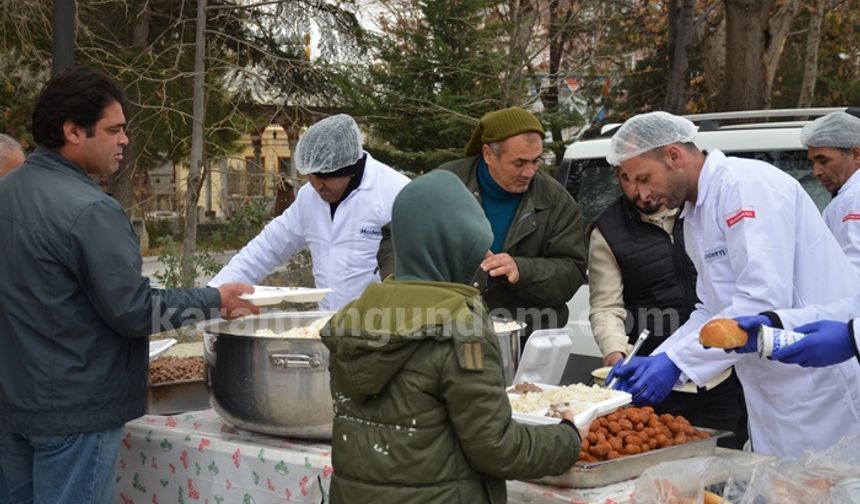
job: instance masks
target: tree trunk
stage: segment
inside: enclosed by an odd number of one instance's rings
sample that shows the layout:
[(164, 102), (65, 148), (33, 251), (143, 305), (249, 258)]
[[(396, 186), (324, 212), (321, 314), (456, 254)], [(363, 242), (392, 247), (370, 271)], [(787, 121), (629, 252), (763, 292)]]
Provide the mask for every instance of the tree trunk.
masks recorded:
[(818, 51), (821, 38), (821, 30), (824, 12), (829, 0), (817, 0), (815, 10), (811, 11), (806, 43), (806, 51), (803, 72), (803, 77), (797, 108), (807, 108), (811, 107), (813, 102), (818, 69)]
[(725, 76), (719, 101), (721, 110), (727, 111), (736, 110), (750, 110), (766, 108), (769, 100), (766, 95), (765, 82), (766, 71), (764, 57), (767, 46), (766, 37), (767, 20), (773, 0), (724, 0), (726, 15), (726, 57)]
[(674, 114), (683, 114), (686, 105), (687, 73), (689, 62), (688, 52), (692, 44), (695, 10), (695, 0), (671, 0), (669, 6), (669, 68), (666, 95), (663, 109)]
[(513, 64), (508, 65), (508, 70), (503, 77), (502, 106), (519, 105), (524, 95), (524, 75), (528, 68), (528, 58), (529, 45), (534, 35), (534, 28), (538, 17), (535, 8), (535, 3), (530, 0), (523, 0), (510, 3), (512, 11), (511, 16), (512, 21), (511, 26), (509, 45), (507, 53)]
[(769, 108), (772, 87), (787, 38), (792, 24), (800, 8), (800, 0), (788, 0), (783, 2), (769, 14), (765, 39), (765, 50), (763, 56), (763, 60), (765, 68), (765, 80), (764, 84), (765, 108)]
[(719, 96), (724, 80), (726, 61), (726, 22), (724, 14), (720, 14), (715, 22), (708, 22), (704, 19), (695, 23), (696, 38), (700, 51), (704, 72), (706, 88), (710, 101)]
[(148, 0), (141, 1), (139, 0), (137, 2), (138, 11), (137, 9), (138, 16), (133, 20), (132, 35), (132, 44), (136, 47), (142, 49), (147, 47), (149, 40), (149, 34), (152, 17), (152, 13), (148, 6)]
[(193, 107), (192, 142), (186, 193), (185, 218), (185, 228), (181, 264), (181, 281), (183, 287), (194, 287), (196, 279), (196, 267), (194, 260), (196, 249), (197, 223), (197, 205), (201, 183), (201, 167), (203, 159), (203, 127), (205, 119), (204, 96), (204, 90), (205, 66), (204, 62), (205, 44), (206, 0), (197, 0), (197, 14), (193, 93)]
[[(144, 147), (141, 138), (145, 136), (133, 130), (129, 131), (130, 136), (129, 145), (126, 149), (124, 160), (120, 168), (112, 177), (109, 182), (109, 192), (113, 196), (132, 219), (140, 217), (139, 213), (135, 211), (135, 175), (137, 171), (137, 164)], [(132, 18), (133, 23), (131, 41), (134, 47), (139, 50), (145, 50), (149, 43), (149, 32), (151, 21), (151, 11), (147, 8), (148, 0), (137, 0), (134, 6), (136, 15)], [(131, 114), (132, 109), (125, 112)]]
[(53, 0), (53, 6), (52, 26), (53, 30), (52, 39), (52, 69), (53, 75), (59, 74), (73, 66), (75, 61), (74, 55), (76, 36), (76, 0)]
[[(558, 112), (559, 105), (560, 83), (563, 78), (560, 74), (561, 61), (563, 52), (563, 36), (560, 29), (559, 20), (560, 0), (550, 0), (548, 6), (548, 31), (549, 53), (548, 84), (542, 92), (541, 99), (545, 110), (551, 113)], [(551, 137), (554, 147), (555, 160), (558, 165), (562, 161), (564, 152), (562, 128), (558, 125), (558, 121), (553, 121), (550, 129)]]

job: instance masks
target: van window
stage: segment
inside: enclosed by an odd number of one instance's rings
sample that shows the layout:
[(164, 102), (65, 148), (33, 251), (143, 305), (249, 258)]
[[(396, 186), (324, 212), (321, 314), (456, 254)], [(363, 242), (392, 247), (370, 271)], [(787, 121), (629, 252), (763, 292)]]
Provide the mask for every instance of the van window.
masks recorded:
[[(562, 182), (582, 208), (584, 223), (590, 223), (613, 201), (622, 194), (612, 168), (603, 157), (590, 159), (564, 159), (559, 174), (567, 177)], [(821, 211), (832, 198), (812, 174), (811, 165), (805, 150), (776, 151), (734, 152), (723, 151), (728, 155), (764, 161), (778, 167), (797, 179)]]
[(583, 213), (583, 222), (587, 224), (591, 222), (621, 194), (619, 186), (614, 172), (614, 168), (608, 164), (604, 158), (595, 158), (591, 159), (565, 160), (562, 163), (570, 163), (570, 170), (561, 169), (560, 173), (567, 173), (567, 179), (565, 185), (569, 192), (580, 205)]
[(807, 156), (806, 150), (794, 150), (789, 151), (748, 152), (727, 153), (725, 154), (734, 156), (755, 159), (767, 162), (781, 169), (794, 177), (808, 193), (821, 211), (832, 199), (828, 192), (812, 174), (812, 165)]

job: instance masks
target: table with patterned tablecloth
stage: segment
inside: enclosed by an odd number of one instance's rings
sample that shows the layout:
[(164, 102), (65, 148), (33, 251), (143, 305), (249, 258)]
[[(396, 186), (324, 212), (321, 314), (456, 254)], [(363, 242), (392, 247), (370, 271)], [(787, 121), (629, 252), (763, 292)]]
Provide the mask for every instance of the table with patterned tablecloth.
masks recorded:
[(171, 416), (148, 415), (126, 424), (120, 451), (116, 476), (118, 501), (123, 504), (235, 504), (261, 504), (278, 502), (320, 503), (325, 501), (332, 471), (329, 444), (274, 437), (240, 430), (225, 422), (212, 409)]
[[(123, 504), (215, 504), (326, 503), (332, 473), (330, 444), (276, 437), (245, 431), (232, 426), (210, 409), (171, 416), (148, 415), (126, 424), (117, 467), (117, 502)], [(634, 484), (633, 480), (593, 489), (566, 489), (519, 481), (508, 481), (509, 504), (548, 504), (552, 503), (583, 504), (625, 504), (630, 502)]]

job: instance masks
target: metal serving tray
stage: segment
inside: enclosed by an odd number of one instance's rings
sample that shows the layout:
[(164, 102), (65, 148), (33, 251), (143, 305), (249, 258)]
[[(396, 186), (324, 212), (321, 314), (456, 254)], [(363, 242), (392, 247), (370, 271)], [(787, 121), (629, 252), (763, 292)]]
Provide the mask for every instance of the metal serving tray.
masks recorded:
[(711, 437), (686, 443), (681, 445), (658, 449), (634, 455), (628, 455), (617, 459), (591, 463), (578, 462), (570, 469), (561, 475), (543, 477), (535, 482), (562, 487), (587, 488), (603, 486), (638, 477), (646, 469), (662, 462), (694, 457), (713, 455), (716, 450), (717, 439), (733, 435), (730, 431), (722, 431), (693, 427), (700, 431), (710, 433)]
[(206, 409), (210, 407), (209, 402), (209, 391), (203, 378), (183, 380), (148, 385), (148, 392), (147, 413), (157, 415), (168, 415)]

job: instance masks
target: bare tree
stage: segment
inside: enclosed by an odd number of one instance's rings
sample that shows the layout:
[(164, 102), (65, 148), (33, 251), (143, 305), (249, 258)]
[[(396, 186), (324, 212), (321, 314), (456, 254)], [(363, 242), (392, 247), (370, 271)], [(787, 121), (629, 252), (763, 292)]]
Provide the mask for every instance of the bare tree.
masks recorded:
[(766, 107), (769, 107), (773, 84), (790, 30), (793, 22), (800, 10), (801, 4), (800, 0), (782, 0), (773, 2), (773, 6), (770, 11), (766, 28), (766, 47), (764, 55), (765, 75), (765, 87)]
[(817, 0), (816, 4), (810, 12), (809, 28), (807, 34), (804, 65), (803, 70), (803, 77), (797, 107), (800, 108), (807, 108), (812, 106), (815, 92), (815, 84), (818, 74), (818, 53), (821, 37), (821, 31), (825, 8), (829, 4), (829, 0)]
[(669, 70), (667, 80), (667, 88), (664, 109), (672, 113), (679, 114), (684, 112), (686, 102), (687, 74), (689, 62), (689, 51), (692, 45), (695, 15), (695, 0), (671, 0), (669, 6), (669, 42), (668, 46), (669, 58)]
[(194, 67), (193, 102), (192, 145), (190, 156), (188, 177), (186, 189), (185, 220), (185, 225), (182, 258), (182, 277), (183, 287), (194, 287), (196, 279), (196, 270), (194, 262), (194, 255), (196, 251), (197, 227), (198, 221), (197, 216), (199, 193), (202, 183), (201, 169), (204, 153), (204, 128), (205, 120), (204, 93), (206, 9), (206, 0), (197, 0), (197, 10)]
[[(136, 210), (134, 198), (135, 172), (143, 152), (144, 136), (141, 131), (132, 128), (129, 132), (131, 136), (124, 161), (119, 169), (110, 180), (108, 185), (110, 193), (124, 208), (131, 218), (142, 217)], [(150, 26), (152, 18), (147, 0), (136, 0), (129, 5), (134, 14), (131, 40), (132, 46), (142, 51), (146, 48), (149, 42)]]
[(707, 95), (711, 98), (719, 96), (725, 73), (726, 57), (725, 43), (726, 37), (726, 22), (724, 12), (718, 8), (720, 3), (712, 3), (708, 9), (698, 15), (694, 27), (695, 38), (702, 61), (704, 80)]
[(725, 50), (726, 54), (725, 75), (720, 98), (720, 109), (725, 110), (739, 110), (763, 108), (768, 101), (765, 95), (763, 54), (766, 48), (765, 31), (768, 15), (772, 1), (750, 0), (724, 0), (726, 13), (726, 29)]
[[(526, 91), (524, 87), (525, 75), (529, 71), (528, 58), (533, 49), (533, 39), (537, 22), (539, 21), (538, 4), (530, 0), (513, 0), (508, 3), (507, 17), (509, 21), (506, 25), (508, 42), (507, 58), (510, 62), (502, 68), (501, 83), (502, 99), (502, 105), (518, 105)], [(557, 4), (558, 0), (553, 0)]]
[(781, 55), (791, 24), (799, 9), (799, 0), (724, 0), (726, 16), (726, 30), (725, 49), (726, 55), (725, 76), (719, 101), (721, 110), (743, 110), (769, 108), (770, 103), (770, 93)]

